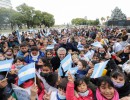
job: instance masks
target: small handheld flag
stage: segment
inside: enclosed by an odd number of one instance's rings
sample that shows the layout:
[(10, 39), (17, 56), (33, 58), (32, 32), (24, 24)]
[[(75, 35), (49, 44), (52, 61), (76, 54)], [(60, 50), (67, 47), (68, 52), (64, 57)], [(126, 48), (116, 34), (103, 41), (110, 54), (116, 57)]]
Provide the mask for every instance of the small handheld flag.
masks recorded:
[(78, 69), (78, 67), (73, 67), (75, 68), (70, 68), (67, 72), (65, 76), (68, 76), (68, 72), (69, 72), (73, 75), (77, 73)]
[(20, 85), (24, 82), (30, 79), (35, 77), (35, 63), (31, 63), (27, 65), (22, 68), (18, 71), (18, 79), (19, 77), (18, 81), (18, 85)]
[(103, 48), (103, 47), (100, 42), (95, 42), (90, 45), (97, 47), (102, 48)]
[(18, 42), (21, 44), (21, 36), (18, 30), (17, 30), (16, 34), (17, 33)]
[(105, 68), (109, 60), (107, 60), (107, 61), (95, 64), (93, 74), (92, 72), (91, 78), (97, 78), (102, 76), (103, 71)]
[(54, 49), (54, 44), (50, 45), (49, 44), (46, 48), (46, 50), (50, 49)]
[(9, 72), (11, 68), (13, 60), (11, 59), (12, 60), (8, 60), (0, 61), (0, 72), (6, 71)]
[(71, 54), (68, 54), (61, 62), (61, 67), (62, 67), (64, 71), (68, 71), (71, 67), (72, 65), (72, 61)]

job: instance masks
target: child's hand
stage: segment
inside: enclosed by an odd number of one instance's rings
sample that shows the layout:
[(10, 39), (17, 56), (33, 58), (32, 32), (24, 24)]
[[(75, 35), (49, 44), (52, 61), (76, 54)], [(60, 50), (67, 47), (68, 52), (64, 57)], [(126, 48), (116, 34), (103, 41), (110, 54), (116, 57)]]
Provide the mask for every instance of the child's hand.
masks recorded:
[(5, 88), (7, 86), (8, 82), (7, 83), (7, 78), (6, 78), (2, 80), (0, 80), (0, 88)]
[(89, 69), (87, 74), (86, 77), (90, 77), (92, 74), (94, 70), (94, 68), (90, 68), (92, 69)]
[(17, 100), (11, 96), (6, 100)]
[(45, 91), (45, 95), (43, 97), (44, 100), (50, 100), (51, 99), (51, 95), (52, 91), (50, 92)]
[(28, 52), (24, 54), (24, 57), (28, 56), (30, 54)]
[[(31, 98), (37, 98), (36, 97), (38, 91), (38, 89), (37, 85), (34, 84), (31, 88)], [(32, 100), (33, 100), (34, 99), (32, 99)]]
[(12, 70), (8, 73), (13, 74), (17, 74), (18, 72), (19, 71), (15, 69), (13, 70)]
[(77, 92), (75, 90), (74, 93), (77, 99), (78, 97), (79, 99), (79, 96)]
[(68, 81), (74, 83), (74, 79), (70, 72), (68, 72)]
[(119, 100), (130, 100), (130, 97), (124, 97)]
[(115, 56), (116, 60), (119, 60), (117, 61), (121, 62), (121, 58), (116, 56), (116, 58)]

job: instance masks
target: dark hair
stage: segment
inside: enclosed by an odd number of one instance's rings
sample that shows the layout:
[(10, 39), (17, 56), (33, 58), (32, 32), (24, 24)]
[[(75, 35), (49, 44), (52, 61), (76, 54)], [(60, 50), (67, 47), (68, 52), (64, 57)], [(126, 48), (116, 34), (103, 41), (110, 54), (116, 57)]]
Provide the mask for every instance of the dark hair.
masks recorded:
[(13, 54), (13, 49), (12, 48), (8, 48), (5, 52), (8, 52), (6, 51), (11, 50)]
[(112, 71), (110, 75), (110, 77), (117, 79), (118, 75), (119, 76), (125, 77), (123, 78), (126, 79), (125, 74), (121, 71), (118, 69), (119, 70)]
[(113, 83), (110, 78), (111, 77), (105, 76), (98, 78), (98, 81), (97, 86), (100, 87), (103, 81), (106, 85), (107, 84), (111, 86), (114, 87)]
[(29, 41), (33, 41), (34, 42), (34, 46), (36, 46), (36, 43), (34, 39), (29, 39)]
[(82, 63), (83, 67), (87, 68), (85, 67), (87, 67), (87, 62), (84, 60), (78, 60)]
[(41, 59), (43, 63), (48, 63), (47, 59), (43, 57), (39, 58)]
[(52, 65), (49, 63), (45, 63), (43, 67), (48, 67), (51, 71), (52, 69)]
[(38, 47), (36, 46), (32, 46), (31, 49), (31, 51), (39, 51)]
[(77, 87), (83, 83), (84, 81), (87, 85), (89, 81), (85, 78), (87, 77), (83, 77), (81, 78), (77, 78), (74, 83), (75, 85), (75, 90), (78, 91), (77, 88)]
[(22, 62), (25, 62), (24, 58), (22, 57), (18, 57), (14, 59), (13, 63), (16, 63), (18, 59), (19, 60)]
[(128, 35), (126, 35), (122, 37), (122, 41), (126, 41), (128, 39)]
[(62, 78), (58, 86), (58, 88), (60, 88), (64, 90), (65, 91), (66, 91), (67, 83), (68, 83), (68, 79), (66, 78)]
[(20, 47), (24, 47), (28, 46), (27, 42), (24, 41), (21, 45), (20, 43)]

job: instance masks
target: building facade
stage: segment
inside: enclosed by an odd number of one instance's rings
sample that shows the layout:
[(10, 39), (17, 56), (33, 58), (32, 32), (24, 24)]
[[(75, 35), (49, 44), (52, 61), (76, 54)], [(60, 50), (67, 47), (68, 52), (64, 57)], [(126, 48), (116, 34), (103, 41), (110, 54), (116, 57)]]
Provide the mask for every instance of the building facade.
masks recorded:
[(3, 7), (8, 8), (12, 8), (11, 1), (9, 0), (0, 0), (0, 8)]

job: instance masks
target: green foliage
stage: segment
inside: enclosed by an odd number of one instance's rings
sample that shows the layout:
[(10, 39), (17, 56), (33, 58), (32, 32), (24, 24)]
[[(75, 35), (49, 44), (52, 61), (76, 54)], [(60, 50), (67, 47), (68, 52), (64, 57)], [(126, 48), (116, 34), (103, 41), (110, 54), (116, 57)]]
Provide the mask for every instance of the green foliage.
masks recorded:
[(71, 23), (72, 21), (72, 24), (77, 25), (86, 25), (87, 23), (87, 21), (83, 18), (74, 18), (76, 19), (72, 19)]
[(121, 11), (122, 10), (117, 7), (112, 11), (111, 18), (110, 20), (116, 21), (117, 20), (126, 20), (127, 19), (125, 14)]
[(87, 20), (83, 18), (74, 18), (76, 19), (72, 19), (71, 23), (74, 25), (96, 25), (100, 24), (99, 19), (93, 20)]
[(36, 27), (37, 25), (41, 27), (42, 23), (43, 24), (46, 26), (50, 27), (54, 25), (55, 24), (55, 20), (53, 15), (49, 13), (45, 12), (41, 12), (40, 10), (36, 10), (32, 7), (29, 6), (24, 3), (24, 4), (21, 5), (15, 8), (18, 10), (16, 10), (5, 8), (0, 8), (0, 26), (2, 26), (4, 24), (10, 24), (12, 29), (13, 29), (14, 26), (17, 25), (20, 27), (23, 24), (27, 25), (28, 28), (32, 27)]
[(54, 17), (53, 15), (46, 12), (43, 12), (42, 15), (43, 15), (43, 19), (42, 23), (46, 26), (49, 27), (53, 26), (55, 22)]

